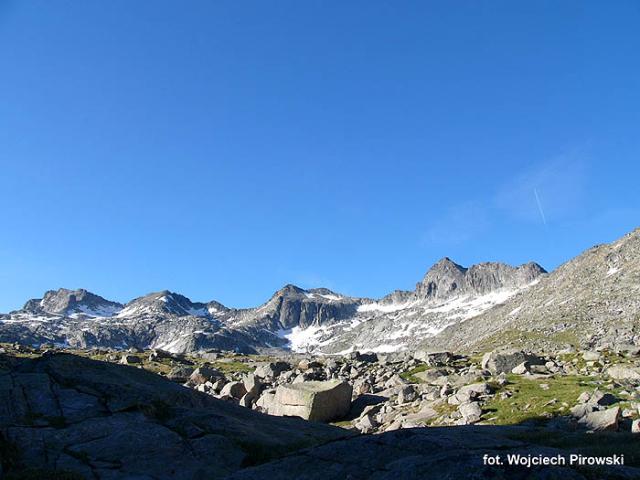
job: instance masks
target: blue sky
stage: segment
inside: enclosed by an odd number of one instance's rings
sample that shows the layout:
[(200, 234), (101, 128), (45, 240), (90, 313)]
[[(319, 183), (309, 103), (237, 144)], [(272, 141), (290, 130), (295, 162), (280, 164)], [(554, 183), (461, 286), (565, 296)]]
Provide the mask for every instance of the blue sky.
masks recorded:
[(396, 288), (411, 289), (433, 262), (446, 255), (463, 264), (498, 260), (518, 264), (534, 259), (550, 270), (593, 244), (610, 241), (640, 225), (639, 164), (640, 130), (640, 3), (633, 1), (446, 2), (318, 1), (108, 1), (0, 1), (0, 312), (14, 309), (48, 289), (84, 287), (113, 300), (125, 301), (154, 290), (172, 289), (197, 300), (216, 299), (233, 307), (259, 304), (287, 282), (306, 287), (325, 286), (348, 294), (379, 297)]

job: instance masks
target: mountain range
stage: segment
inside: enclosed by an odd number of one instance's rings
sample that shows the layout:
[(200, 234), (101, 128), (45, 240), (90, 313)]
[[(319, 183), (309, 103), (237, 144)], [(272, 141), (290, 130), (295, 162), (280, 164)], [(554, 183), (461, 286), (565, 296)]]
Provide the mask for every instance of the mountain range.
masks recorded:
[(108, 300), (88, 291), (63, 289), (48, 291), (39, 299), (31, 299), (19, 310), (0, 315), (0, 341), (40, 345), (47, 344), (83, 348), (157, 348), (179, 353), (218, 349), (252, 353), (276, 349), (321, 353), (347, 353), (355, 350), (385, 353), (416, 349), (446, 349), (471, 350), (510, 344), (539, 345), (545, 348), (563, 348), (568, 345), (583, 346), (640, 342), (640, 230), (636, 230), (611, 244), (593, 247), (550, 273), (534, 262), (515, 267), (502, 263), (482, 263), (466, 268), (445, 257), (431, 267), (413, 291), (395, 291), (380, 299), (350, 297), (324, 288), (304, 289), (289, 284), (279, 290), (265, 303), (255, 308), (239, 309), (227, 307), (216, 301), (194, 302), (180, 294), (168, 291), (152, 293), (123, 304)]

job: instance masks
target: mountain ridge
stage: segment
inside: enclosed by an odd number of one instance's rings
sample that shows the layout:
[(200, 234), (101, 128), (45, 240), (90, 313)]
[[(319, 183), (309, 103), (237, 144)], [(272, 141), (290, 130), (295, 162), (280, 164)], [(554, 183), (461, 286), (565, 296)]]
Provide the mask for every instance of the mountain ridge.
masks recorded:
[(464, 268), (446, 256), (428, 269), (413, 291), (396, 290), (379, 299), (352, 297), (324, 288), (305, 289), (291, 284), (283, 286), (261, 305), (250, 308), (233, 308), (216, 301), (194, 302), (184, 295), (166, 290), (141, 296), (122, 305), (82, 289), (49, 291), (40, 299), (29, 300), (23, 309), (0, 315), (0, 341), (35, 344), (50, 343), (80, 347), (137, 348), (159, 348), (181, 353), (211, 349), (233, 350), (248, 353), (277, 349), (328, 354), (346, 353), (356, 350), (382, 353), (416, 349), (472, 349), (537, 341), (542, 346), (563, 348), (569, 345), (594, 346), (619, 342), (640, 343), (638, 328), (640, 321), (640, 228), (614, 242), (593, 247), (549, 273), (534, 261), (514, 267), (500, 262), (484, 262)]

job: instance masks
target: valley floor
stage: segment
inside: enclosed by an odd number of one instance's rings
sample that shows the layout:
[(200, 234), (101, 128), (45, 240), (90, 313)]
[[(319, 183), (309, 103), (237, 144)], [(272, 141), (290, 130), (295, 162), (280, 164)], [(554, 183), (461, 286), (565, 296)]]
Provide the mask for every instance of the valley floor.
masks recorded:
[[(16, 345), (2, 346), (0, 393), (1, 466), (6, 478), (188, 479), (197, 478), (270, 479), (499, 478), (640, 478), (640, 352), (633, 348), (623, 351), (566, 351), (549, 355), (512, 350), (465, 356), (445, 352), (379, 355), (354, 353), (343, 357), (313, 357), (291, 354), (264, 356), (209, 352), (187, 356), (158, 351), (42, 350)], [(555, 466), (515, 465), (519, 453), (520, 460), (565, 457), (565, 464)], [(311, 420), (323, 417), (330, 425), (283, 416), (291, 411)], [(588, 465), (589, 458), (604, 462), (622, 458), (623, 465)], [(571, 464), (571, 454), (585, 457)], [(344, 405), (344, 390), (351, 392)]]

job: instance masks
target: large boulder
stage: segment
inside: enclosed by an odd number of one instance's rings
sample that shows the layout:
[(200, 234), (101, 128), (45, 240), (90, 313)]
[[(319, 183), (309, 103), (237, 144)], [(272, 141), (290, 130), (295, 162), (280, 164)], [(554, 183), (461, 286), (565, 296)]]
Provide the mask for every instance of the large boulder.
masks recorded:
[(239, 400), (247, 393), (244, 383), (239, 381), (233, 381), (226, 384), (222, 389), (220, 393), (220, 397), (230, 397)]
[(349, 383), (337, 380), (323, 381), (311, 381), (279, 386), (276, 390), (275, 394), (261, 400), (258, 405), (265, 409), (269, 414), (283, 416), (296, 416), (307, 420), (323, 422), (329, 422), (343, 417), (349, 412), (351, 404), (352, 387)]
[(257, 367), (254, 373), (257, 377), (265, 379), (275, 379), (283, 372), (291, 369), (291, 366), (288, 362), (278, 361), (264, 364)]
[(225, 377), (219, 370), (208, 366), (201, 366), (194, 370), (189, 377), (189, 385), (198, 385), (202, 384), (206, 382), (214, 382)]
[(611, 379), (620, 380), (640, 380), (640, 367), (629, 366), (621, 365), (615, 365), (608, 368), (606, 372)]
[(448, 365), (454, 359), (454, 355), (451, 353), (446, 351), (436, 352), (423, 351), (419, 350), (419, 351), (414, 352), (413, 357), (418, 360), (425, 362), (429, 365), (436, 366)]
[(583, 417), (578, 420), (579, 425), (589, 430), (594, 431), (617, 430), (620, 413), (620, 407), (616, 406), (616, 407), (601, 411), (594, 411), (590, 413), (586, 413)]
[(191, 367), (182, 365), (180, 365), (173, 368), (167, 375), (167, 379), (179, 383), (185, 383), (193, 372), (195, 370)]
[(537, 365), (544, 364), (544, 361), (540, 358), (532, 354), (519, 350), (495, 350), (484, 355), (482, 359), (482, 368), (490, 371), (494, 374), (507, 373), (511, 373), (513, 369), (524, 362), (526, 362), (530, 365)]

